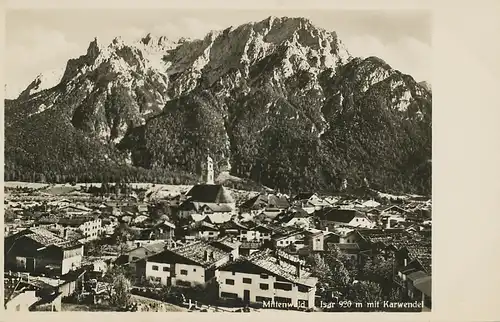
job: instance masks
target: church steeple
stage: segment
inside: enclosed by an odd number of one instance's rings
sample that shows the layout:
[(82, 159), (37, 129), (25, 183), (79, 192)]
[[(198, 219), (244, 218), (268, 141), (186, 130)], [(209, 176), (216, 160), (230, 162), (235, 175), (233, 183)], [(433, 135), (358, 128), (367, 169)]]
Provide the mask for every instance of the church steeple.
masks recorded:
[(202, 166), (202, 179), (203, 183), (208, 184), (214, 184), (214, 169), (213, 160), (209, 154), (207, 154), (206, 158), (203, 163)]

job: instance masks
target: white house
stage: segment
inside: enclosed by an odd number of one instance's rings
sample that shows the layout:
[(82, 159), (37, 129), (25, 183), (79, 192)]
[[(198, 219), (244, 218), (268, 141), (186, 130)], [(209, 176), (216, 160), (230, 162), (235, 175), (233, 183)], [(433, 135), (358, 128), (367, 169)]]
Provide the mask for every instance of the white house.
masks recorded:
[(306, 234), (306, 232), (301, 230), (302, 231), (296, 231), (291, 233), (281, 234), (277, 234), (272, 237), (273, 243), (275, 247), (280, 248), (286, 247), (292, 244), (296, 245), (300, 247), (305, 245), (304, 239)]
[(219, 284), (219, 298), (234, 299), (239, 299), (246, 303), (262, 303), (264, 307), (275, 307), (285, 305), (289, 305), (293, 307), (314, 308), (317, 278), (311, 276), (311, 273), (304, 268), (304, 262), (283, 252), (277, 252), (267, 249), (246, 257), (242, 257), (219, 268), (217, 272), (217, 280)]
[(95, 215), (91, 216), (83, 216), (71, 218), (62, 218), (57, 222), (58, 226), (68, 229), (78, 230), (85, 236), (86, 240), (90, 240), (97, 239), (102, 232), (102, 221), (100, 217)]
[(222, 250), (203, 241), (199, 241), (191, 244), (172, 249), (166, 249), (161, 252), (146, 259), (146, 271), (145, 269), (146, 278), (154, 282), (165, 285), (188, 286), (202, 285), (211, 280), (215, 275), (216, 268), (222, 265), (230, 260), (231, 254)]
[(246, 230), (242, 229), (239, 233), (240, 233), (239, 238), (240, 241), (256, 241), (263, 242), (271, 239), (272, 230), (263, 225), (256, 225), (258, 226), (250, 227)]

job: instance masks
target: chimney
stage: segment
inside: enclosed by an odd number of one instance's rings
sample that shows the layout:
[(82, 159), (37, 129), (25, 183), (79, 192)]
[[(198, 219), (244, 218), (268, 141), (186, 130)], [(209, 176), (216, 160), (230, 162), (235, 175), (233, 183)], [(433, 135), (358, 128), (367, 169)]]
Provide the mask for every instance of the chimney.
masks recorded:
[(63, 227), (63, 238), (66, 239), (68, 238), (68, 229), (64, 229)]
[(205, 250), (204, 253), (204, 260), (207, 261), (209, 260), (209, 255), (207, 250)]

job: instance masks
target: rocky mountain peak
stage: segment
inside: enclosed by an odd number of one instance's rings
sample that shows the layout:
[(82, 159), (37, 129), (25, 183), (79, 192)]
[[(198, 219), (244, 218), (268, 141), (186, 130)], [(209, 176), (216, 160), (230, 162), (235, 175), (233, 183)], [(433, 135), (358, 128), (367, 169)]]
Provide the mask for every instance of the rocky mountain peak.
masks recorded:
[[(86, 173), (108, 161), (112, 164), (131, 165), (147, 171), (159, 169), (194, 173), (200, 158), (209, 147), (216, 164), (230, 165), (232, 174), (284, 189), (300, 186), (314, 189), (334, 189), (344, 176), (354, 180), (367, 177), (372, 185), (418, 187), (413, 190), (425, 189), (428, 168), (415, 168), (425, 160), (430, 159), (430, 93), (410, 76), (402, 74), (377, 57), (353, 58), (335, 32), (316, 27), (306, 18), (272, 16), (260, 21), (210, 32), (199, 39), (181, 39), (175, 43), (165, 37), (148, 34), (132, 43), (116, 38), (104, 45), (96, 39), (90, 42), (85, 54), (68, 61), (63, 75), (48, 83), (44, 77), (37, 77), (17, 101), (11, 102), (6, 117), (6, 160), (20, 164), (30, 171), (44, 171), (49, 168), (63, 171), (84, 165), (79, 171)], [(53, 147), (54, 151), (67, 152), (64, 158), (53, 158), (54, 153), (48, 151), (38, 152), (41, 146)], [(395, 178), (402, 168), (407, 169), (401, 177)], [(406, 150), (399, 148), (408, 144), (413, 148)]]

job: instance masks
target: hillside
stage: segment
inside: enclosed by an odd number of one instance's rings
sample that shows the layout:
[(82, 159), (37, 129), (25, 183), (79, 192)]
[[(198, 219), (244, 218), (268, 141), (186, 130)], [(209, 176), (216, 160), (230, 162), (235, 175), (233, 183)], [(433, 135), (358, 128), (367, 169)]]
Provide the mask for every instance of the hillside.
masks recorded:
[(231, 175), (284, 191), (313, 190), (336, 191), (345, 178), (351, 186), (361, 185), (365, 177), (372, 187), (382, 190), (429, 194), (431, 190), (431, 92), (411, 77), (391, 68), (389, 64), (377, 57), (353, 58), (335, 34), (317, 27), (305, 18), (272, 18), (210, 33), (202, 39), (173, 41), (149, 35), (135, 43), (127, 44), (117, 38), (107, 46), (93, 40), (85, 54), (69, 61), (56, 86), (43, 86), (43, 77), (37, 78), (16, 100), (6, 101), (6, 134), (5, 155), (7, 180), (77, 180), (100, 181), (104, 178), (189, 184), (196, 181), (201, 159), (208, 153), (215, 159), (217, 173), (229, 170)]

